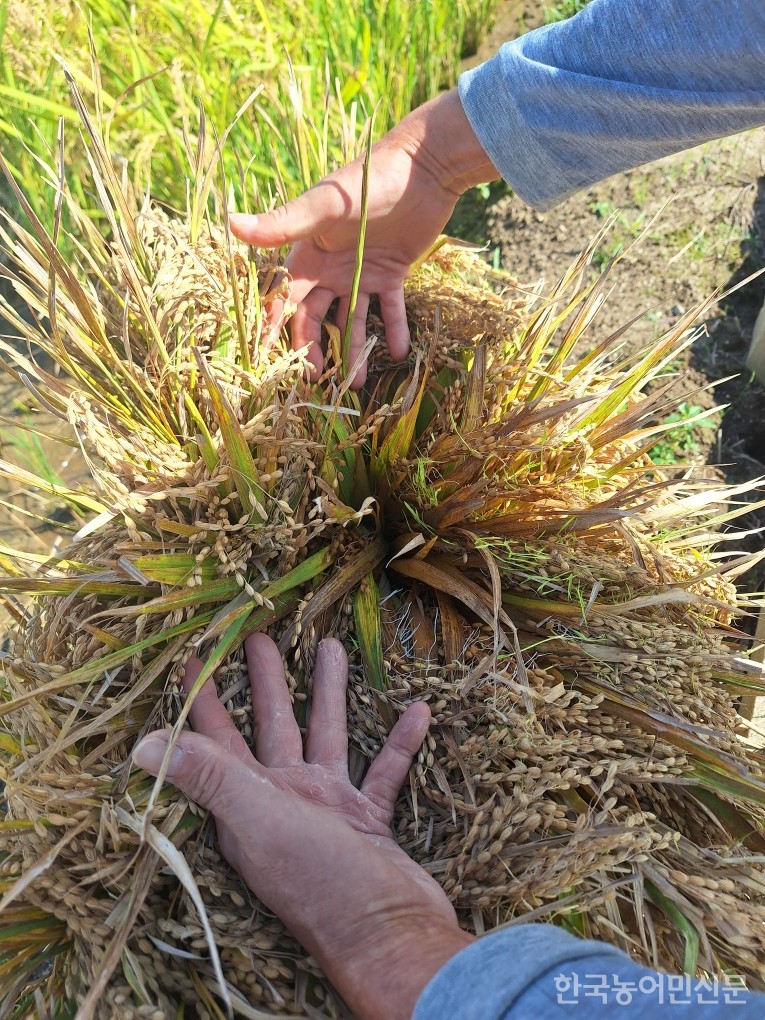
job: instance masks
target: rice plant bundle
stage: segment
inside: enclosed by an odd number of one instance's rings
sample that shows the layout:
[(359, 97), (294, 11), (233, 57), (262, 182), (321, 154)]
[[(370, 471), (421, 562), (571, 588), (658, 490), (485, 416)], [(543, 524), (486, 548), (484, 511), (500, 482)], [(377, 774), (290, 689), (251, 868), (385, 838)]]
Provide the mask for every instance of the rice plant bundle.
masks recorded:
[[(356, 768), (378, 751), (394, 719), (414, 699), (428, 699), (435, 719), (394, 822), (399, 843), (443, 885), (466, 926), (481, 932), (507, 922), (544, 918), (620, 946), (648, 965), (713, 975), (742, 974), (755, 988), (765, 986), (765, 779), (762, 755), (737, 736), (736, 697), (765, 689), (734, 620), (743, 606), (731, 580), (742, 562), (714, 553), (736, 492), (663, 475), (646, 456), (667, 410), (667, 385), (643, 392), (689, 341), (690, 314), (642, 354), (619, 354), (620, 336), (595, 341), (592, 324), (610, 279), (588, 282), (586, 254), (545, 300), (498, 297), (480, 263), (460, 249), (441, 246), (407, 282), (414, 353), (405, 367), (392, 365), (377, 344), (369, 388), (358, 396), (345, 387), (340, 335), (330, 326), (328, 367), (318, 385), (306, 382), (303, 363), (268, 327), (268, 304), (284, 294), (284, 272), (275, 253), (249, 251), (233, 242), (210, 196), (215, 163), (200, 167), (184, 217), (134, 198), (75, 91), (87, 135), (101, 221), (83, 214), (56, 173), (57, 211), (52, 237), (35, 218), (3, 227), (8, 277), (34, 314), (32, 324), (14, 317), (31, 344), (26, 355), (3, 343), (7, 370), (65, 423), (89, 460), (89, 484), (54, 492), (89, 518), (70, 544), (51, 557), (3, 553), (0, 589), (13, 621), (2, 666), (0, 756), (5, 800), (0, 837), (0, 1016), (64, 1018), (341, 1016), (341, 1007), (316, 966), (219, 857), (210, 820), (178, 793), (131, 766), (131, 749), (149, 729), (184, 724), (177, 681), (190, 654), (200, 654), (237, 726), (251, 734), (241, 642), (255, 628), (273, 634), (285, 656), (296, 713), (305, 722), (315, 644), (326, 633), (343, 639), (352, 653), (348, 716)], [(55, 245), (64, 226), (76, 240), (77, 266), (65, 263)], [(34, 478), (7, 464), (5, 470), (31, 485)]]

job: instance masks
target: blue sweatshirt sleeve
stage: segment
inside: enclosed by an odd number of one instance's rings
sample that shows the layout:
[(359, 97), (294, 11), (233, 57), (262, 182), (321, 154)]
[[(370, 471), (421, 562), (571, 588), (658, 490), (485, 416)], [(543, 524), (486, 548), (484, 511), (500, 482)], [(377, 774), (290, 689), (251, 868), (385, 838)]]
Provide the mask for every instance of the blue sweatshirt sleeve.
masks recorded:
[(653, 1020), (658, 1017), (668, 1020), (761, 1020), (765, 1015), (765, 995), (746, 991), (736, 982), (729, 984), (682, 975), (662, 974), (639, 965), (618, 949), (600, 942), (579, 939), (558, 928), (543, 924), (526, 924), (487, 935), (454, 956), (428, 983), (417, 1003), (411, 1020), (561, 1020), (581, 1014), (602, 1020)]
[(765, 124), (765, 2), (761, 0), (593, 0), (578, 14), (567, 21), (541, 28), (504, 45), (492, 59), (460, 76), (459, 91), (463, 107), (482, 147), (516, 193), (531, 205), (545, 209), (611, 175), (710, 140)]

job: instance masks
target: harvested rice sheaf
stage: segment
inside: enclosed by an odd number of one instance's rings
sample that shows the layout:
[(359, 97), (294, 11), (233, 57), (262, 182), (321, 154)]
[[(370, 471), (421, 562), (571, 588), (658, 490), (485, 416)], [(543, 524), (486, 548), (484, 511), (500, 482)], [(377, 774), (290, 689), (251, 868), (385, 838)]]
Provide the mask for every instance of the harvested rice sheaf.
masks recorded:
[(56, 493), (88, 519), (71, 543), (49, 558), (3, 554), (0, 589), (13, 620), (0, 690), (0, 764), (5, 800), (0, 835), (0, 1015), (14, 1017), (219, 1017), (228, 997), (237, 1015), (341, 1016), (340, 1006), (316, 966), (220, 858), (211, 821), (177, 792), (131, 767), (131, 749), (147, 730), (182, 723), (178, 680), (191, 653), (200, 654), (238, 728), (252, 733), (241, 642), (255, 628), (280, 641), (299, 720), (306, 721), (315, 644), (326, 633), (346, 641), (352, 662), (348, 714), (356, 771), (378, 751), (393, 721), (413, 699), (427, 699), (435, 719), (395, 818), (396, 838), (446, 889), (466, 926), (480, 932), (512, 920), (543, 918), (624, 948), (639, 961), (673, 971), (744, 975), (751, 987), (765, 987), (765, 780), (762, 755), (738, 735), (737, 697), (765, 687), (734, 620), (747, 605), (731, 580), (742, 563), (712, 553), (733, 510), (719, 509), (735, 492), (663, 475), (646, 454), (668, 409), (665, 387), (644, 391), (687, 342), (692, 313), (642, 355), (620, 356), (618, 336), (602, 340), (592, 326), (607, 278), (588, 283), (586, 254), (546, 299), (497, 297), (483, 265), (458, 248), (441, 247), (407, 283), (414, 354), (402, 368), (375, 347), (370, 386), (359, 396), (344, 387), (339, 335), (329, 326), (330, 366), (317, 386), (305, 382), (302, 357), (288, 351), (267, 325), (268, 304), (284, 293), (284, 273), (276, 256), (239, 247), (203, 208), (209, 179), (201, 171), (186, 218), (135, 201), (83, 110), (104, 214), (98, 230), (61, 189), (71, 230), (79, 232), (79, 266), (66, 265), (39, 224), (5, 223), (6, 274), (35, 314), (32, 325), (5, 311), (55, 366), (3, 344), (8, 370), (65, 421), (89, 460), (90, 484)]

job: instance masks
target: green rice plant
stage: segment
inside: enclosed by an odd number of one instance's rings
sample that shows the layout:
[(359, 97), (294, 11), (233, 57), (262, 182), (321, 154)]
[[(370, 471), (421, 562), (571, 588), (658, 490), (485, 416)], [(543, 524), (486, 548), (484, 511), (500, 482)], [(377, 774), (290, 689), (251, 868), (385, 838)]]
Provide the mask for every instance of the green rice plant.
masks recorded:
[(506, 300), (488, 286), (493, 272), (472, 252), (442, 244), (409, 278), (405, 292), (414, 350), (404, 366), (374, 348), (367, 390), (348, 392), (341, 332), (328, 323), (329, 350), (322, 378), (311, 384), (302, 354), (270, 336), (263, 315), (284, 290), (280, 255), (239, 246), (227, 232), (217, 153), (189, 141), (186, 213), (145, 200), (110, 158), (105, 107), (92, 111), (72, 82), (99, 218), (61, 189), (80, 265), (68, 259), (7, 171), (23, 220), (4, 217), (2, 274), (36, 313), (30, 325), (7, 303), (3, 311), (49, 363), (0, 343), (7, 367), (72, 427), (89, 460), (91, 476), (69, 495), (88, 517), (69, 545), (46, 558), (5, 550), (0, 558), (0, 595), (13, 620), (0, 686), (0, 1015), (126, 1019), (137, 1014), (342, 1017), (344, 1008), (311, 960), (220, 858), (209, 822), (175, 790), (132, 766), (130, 754), (140, 736), (164, 723), (179, 734), (189, 713), (176, 684), (192, 652), (207, 663), (189, 697), (210, 677), (243, 733), (250, 734), (242, 643), (252, 628), (270, 631), (286, 659), (296, 714), (304, 719), (316, 639), (329, 629), (350, 648), (349, 731), (357, 761), (374, 756), (394, 720), (414, 698), (430, 702), (434, 722), (396, 812), (395, 838), (443, 885), (466, 927), (482, 931), (518, 918), (545, 918), (629, 948), (641, 962), (765, 984), (765, 770), (761, 756), (738, 735), (737, 696), (765, 690), (764, 669), (746, 658), (736, 616), (753, 605), (732, 583), (742, 562), (719, 551), (730, 536), (714, 528), (744, 511), (718, 508), (741, 493), (665, 474), (646, 455), (665, 425), (667, 390), (645, 391), (687, 345), (695, 309), (645, 350), (624, 354), (620, 331), (579, 353), (613, 281), (613, 265), (593, 280), (590, 264), (600, 236), (544, 299)]
[(699, 451), (699, 446), (695, 436), (695, 429), (716, 430), (719, 425), (699, 406), (684, 401), (679, 403), (676, 409), (664, 419), (664, 424), (670, 426), (663, 436), (649, 452), (650, 459), (657, 465), (670, 465), (684, 463), (691, 456)]
[(6, 440), (0, 435), (2, 455), (6, 460), (8, 456), (21, 467), (28, 470), (52, 486), (65, 486), (64, 482), (59, 475), (57, 466), (51, 461), (50, 455), (43, 446), (44, 434), (40, 434), (35, 427), (35, 421), (28, 412), (23, 416), (23, 420), (12, 424), (8, 430)]
[[(0, 133), (5, 158), (37, 214), (49, 226), (52, 222), (56, 173), (45, 188), (40, 162), (55, 166), (60, 128), (77, 138), (77, 118), (68, 102), (62, 61), (85, 94), (95, 97), (104, 114), (105, 139), (115, 159), (129, 164), (135, 185), (178, 210), (186, 206), (185, 181), (191, 170), (188, 153), (202, 138), (198, 104), (204, 104), (208, 141), (222, 135), (255, 90), (261, 90), (248, 114), (236, 121), (233, 138), (237, 144), (222, 153), (231, 202), (238, 207), (268, 205), (275, 195), (289, 199), (351, 156), (364, 118), (377, 108), (377, 130), (382, 133), (417, 104), (455, 82), (465, 33), (481, 33), (491, 17), (494, 0), (280, 0), (267, 4), (257, 0), (235, 5), (218, 0), (155, 0), (130, 6), (121, 0), (88, 0), (81, 15), (74, 4), (40, 0), (31, 7), (22, 0), (0, 0)], [(81, 207), (99, 215), (91, 198), (82, 189), (83, 171), (76, 162), (66, 181)], [(99, 71), (92, 70), (91, 49), (99, 53)]]

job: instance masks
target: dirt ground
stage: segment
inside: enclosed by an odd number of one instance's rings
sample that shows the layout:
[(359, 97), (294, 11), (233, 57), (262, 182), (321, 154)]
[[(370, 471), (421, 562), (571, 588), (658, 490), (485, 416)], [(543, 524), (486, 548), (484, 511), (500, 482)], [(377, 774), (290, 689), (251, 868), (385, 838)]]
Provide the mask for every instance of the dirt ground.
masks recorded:
[[(590, 346), (639, 315), (626, 337), (628, 346), (636, 349), (650, 343), (682, 315), (717, 291), (725, 292), (765, 267), (765, 128), (714, 142), (614, 177), (542, 214), (527, 206), (503, 184), (493, 185), (485, 197), (474, 191), (462, 200), (448, 231), (487, 246), (486, 257), (528, 287), (542, 278), (551, 285), (613, 215), (615, 222), (597, 250), (592, 273), (598, 273), (616, 253), (627, 249), (614, 274), (614, 287), (587, 340)], [(695, 474), (715, 475), (732, 484), (765, 477), (765, 390), (744, 366), (755, 319), (765, 297), (765, 274), (718, 301), (698, 320), (703, 333), (672, 367), (681, 413), (728, 405), (696, 426), (680, 424), (670, 436), (667, 455), (670, 463), (692, 464)], [(466, 67), (490, 56), (501, 43), (541, 22), (541, 4), (535, 0), (517, 0), (500, 5), (495, 29)], [(749, 591), (765, 590), (765, 564), (744, 575), (741, 582)], [(743, 519), (742, 528), (765, 527), (765, 510), (754, 510)], [(763, 547), (762, 535), (751, 536), (742, 545), (755, 552)], [(765, 498), (763, 490), (750, 495), (750, 502)]]

